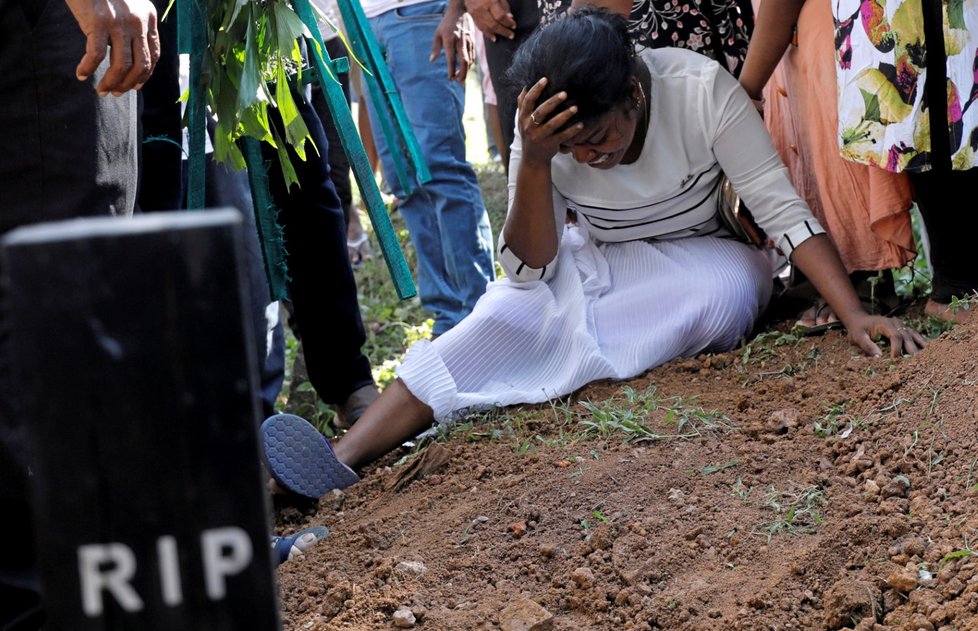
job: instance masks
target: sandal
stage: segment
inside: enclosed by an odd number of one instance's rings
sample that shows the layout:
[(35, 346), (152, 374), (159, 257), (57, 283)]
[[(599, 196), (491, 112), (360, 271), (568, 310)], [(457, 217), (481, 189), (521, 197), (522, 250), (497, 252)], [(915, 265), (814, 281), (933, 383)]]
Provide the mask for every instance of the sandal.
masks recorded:
[[(795, 323), (793, 329), (803, 336), (810, 336), (819, 335), (829, 330), (842, 328), (843, 324), (837, 317), (831, 307), (823, 299), (819, 298), (813, 305), (801, 313), (798, 319)], [(820, 317), (825, 310), (826, 317), (832, 317), (836, 319), (820, 323), (819, 322)], [(811, 316), (807, 316), (808, 312), (811, 312)]]
[(307, 550), (329, 535), (329, 530), (323, 526), (312, 526), (300, 530), (290, 536), (271, 536), (271, 546), (274, 554), (273, 559), (276, 566), (303, 554)]
[(367, 261), (372, 259), (372, 247), (366, 232), (361, 232), (359, 236), (353, 239), (347, 239), (348, 253), (351, 265), (355, 269), (359, 269)]
[(265, 419), (260, 428), (265, 463), (269, 473), (279, 487), (294, 494), (313, 499), (320, 498), (332, 490), (347, 488), (360, 480), (359, 476), (349, 467), (337, 458), (330, 442), (314, 427), (304, 419), (290, 414), (277, 414)]

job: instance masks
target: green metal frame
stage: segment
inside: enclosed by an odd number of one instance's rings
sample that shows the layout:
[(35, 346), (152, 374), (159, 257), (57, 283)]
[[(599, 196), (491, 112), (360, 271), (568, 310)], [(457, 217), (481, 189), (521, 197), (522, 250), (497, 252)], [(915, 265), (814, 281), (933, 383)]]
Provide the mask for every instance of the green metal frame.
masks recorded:
[[(309, 0), (293, 0), (293, 7), (312, 35), (307, 40), (314, 77), (319, 81), (327, 101), (331, 118), (338, 131), (398, 295), (403, 300), (415, 296), (417, 292), (366, 155), (341, 86), (334, 76), (349, 69), (349, 61), (345, 58), (331, 60), (327, 53)], [(432, 179), (392, 79), (360, 7), (347, 0), (339, 0), (345, 23), (355, 34), (354, 54), (366, 61), (372, 93), (377, 92), (374, 103), (384, 103), (394, 122), (384, 121), (384, 132), (390, 146), (403, 148), (415, 173), (410, 179), (403, 157), (394, 152), (398, 176), (405, 191), (413, 190), (412, 181), (422, 184)], [(190, 85), (188, 105), (189, 163), (187, 208), (195, 210), (204, 208), (206, 105), (200, 76), (207, 43), (204, 0), (177, 0), (178, 36), (180, 53), (190, 53)], [(273, 300), (285, 298), (287, 274), (284, 245), (275, 217), (277, 213), (272, 202), (257, 140), (246, 139), (243, 147), (247, 163), (257, 225)], [(373, 77), (381, 77), (379, 84)]]

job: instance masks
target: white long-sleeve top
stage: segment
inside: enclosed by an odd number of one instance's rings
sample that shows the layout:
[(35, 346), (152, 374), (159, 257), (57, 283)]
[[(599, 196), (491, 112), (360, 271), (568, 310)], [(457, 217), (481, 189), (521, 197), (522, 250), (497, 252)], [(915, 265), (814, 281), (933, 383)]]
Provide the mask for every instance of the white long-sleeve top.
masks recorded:
[[(700, 235), (729, 236), (717, 216), (717, 196), (721, 173), (725, 173), (760, 227), (787, 257), (803, 241), (824, 231), (791, 184), (788, 174), (751, 102), (734, 77), (709, 58), (684, 49), (646, 49), (638, 54), (651, 73), (650, 119), (643, 149), (637, 161), (602, 171), (577, 162), (568, 154), (559, 154), (552, 160), (553, 203), (557, 229), (562, 231), (568, 209), (576, 213), (576, 219), (597, 242), (618, 242), (648, 239), (673, 239)], [(510, 250), (501, 234), (498, 241), (499, 260), (509, 279), (516, 281), (548, 280), (553, 274), (555, 260), (542, 268), (530, 268)], [(511, 148), (509, 179), (509, 203), (512, 207), (522, 150), (521, 138), (518, 133)]]

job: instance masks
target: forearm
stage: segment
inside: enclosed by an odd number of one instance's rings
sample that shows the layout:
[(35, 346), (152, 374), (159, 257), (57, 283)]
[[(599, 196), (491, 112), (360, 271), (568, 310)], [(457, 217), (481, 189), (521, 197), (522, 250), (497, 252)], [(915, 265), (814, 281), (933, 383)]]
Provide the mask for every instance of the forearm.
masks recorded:
[(535, 268), (542, 268), (550, 263), (556, 257), (558, 245), (558, 229), (555, 216), (552, 189), (552, 183), (549, 164), (536, 164), (522, 161), (517, 168), (516, 181), (516, 191), (503, 228), (503, 238), (510, 251), (528, 266)]
[(750, 43), (744, 65), (739, 78), (741, 83), (752, 99), (759, 99), (763, 89), (783, 55), (792, 38), (794, 28), (805, 0), (764, 0), (761, 4), (756, 17), (755, 27)]
[(890, 342), (890, 355), (895, 358), (905, 354), (915, 354), (927, 344), (926, 340), (915, 330), (894, 318), (868, 314), (860, 302), (843, 265), (834, 247), (826, 235), (819, 235), (806, 240), (795, 248), (792, 261), (809, 279), (819, 293), (832, 308), (846, 327), (849, 339), (869, 356), (882, 356), (882, 350), (876, 342), (884, 337)]

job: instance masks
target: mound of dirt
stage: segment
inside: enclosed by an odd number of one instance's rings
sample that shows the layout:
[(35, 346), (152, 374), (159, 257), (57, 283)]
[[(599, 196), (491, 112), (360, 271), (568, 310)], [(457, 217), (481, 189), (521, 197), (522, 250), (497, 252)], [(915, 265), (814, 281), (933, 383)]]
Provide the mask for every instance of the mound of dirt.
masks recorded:
[(627, 383), (597, 383), (554, 405), (504, 410), (460, 426), (446, 439), (413, 452), (402, 450), (367, 470), (362, 484), (327, 497), (310, 509), (280, 508), (275, 515), (281, 532), (324, 522), (332, 531), (328, 541), (279, 569), (284, 629), (610, 629), (724, 630), (743, 629), (978, 630), (978, 559), (970, 546), (978, 537), (978, 388), (978, 317), (942, 335), (917, 357), (896, 360), (865, 358), (838, 331), (807, 339), (774, 330), (735, 352), (674, 361)]

